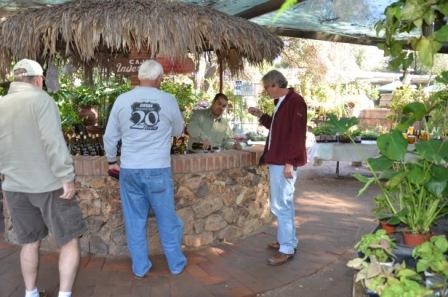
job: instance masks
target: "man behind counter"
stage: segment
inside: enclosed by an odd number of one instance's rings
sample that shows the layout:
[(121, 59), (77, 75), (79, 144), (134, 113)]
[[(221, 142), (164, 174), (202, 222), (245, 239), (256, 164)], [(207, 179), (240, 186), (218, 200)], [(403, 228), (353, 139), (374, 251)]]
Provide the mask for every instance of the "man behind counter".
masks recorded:
[(202, 110), (195, 110), (192, 114), (190, 123), (187, 129), (189, 134), (188, 149), (191, 150), (226, 149), (239, 149), (242, 147), (239, 144), (234, 142), (232, 138), (232, 133), (227, 119), (223, 118), (222, 116), (228, 104), (228, 100), (227, 96), (221, 93), (215, 95), (210, 108)]

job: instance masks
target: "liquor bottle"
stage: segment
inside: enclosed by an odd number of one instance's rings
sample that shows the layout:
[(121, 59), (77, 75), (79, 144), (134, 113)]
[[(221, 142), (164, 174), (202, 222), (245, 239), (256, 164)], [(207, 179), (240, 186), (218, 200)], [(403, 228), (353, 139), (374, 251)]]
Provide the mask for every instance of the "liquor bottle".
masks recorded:
[(75, 135), (75, 155), (79, 155), (78, 156), (82, 154), (81, 145), (80, 135)]
[(82, 153), (82, 155), (87, 156), (89, 155), (89, 151), (87, 141), (87, 137), (85, 134), (82, 139), (81, 149)]
[(73, 142), (72, 137), (69, 133), (66, 137), (67, 141), (67, 146), (69, 153), (73, 155), (74, 153), (74, 149), (73, 145), (74, 146)]
[(99, 156), (104, 156), (104, 150), (101, 137), (99, 134), (96, 134), (95, 136), (96, 138), (95, 145)]

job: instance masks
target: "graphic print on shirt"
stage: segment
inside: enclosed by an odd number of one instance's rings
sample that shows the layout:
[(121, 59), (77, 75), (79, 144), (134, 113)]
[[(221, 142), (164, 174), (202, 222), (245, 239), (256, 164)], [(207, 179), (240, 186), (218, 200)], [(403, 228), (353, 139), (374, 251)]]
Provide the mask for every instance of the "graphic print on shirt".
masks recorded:
[(161, 109), (160, 105), (158, 103), (146, 102), (136, 102), (131, 105), (132, 111), (130, 120), (133, 124), (129, 129), (152, 130), (158, 130), (158, 124), (160, 120), (159, 113)]

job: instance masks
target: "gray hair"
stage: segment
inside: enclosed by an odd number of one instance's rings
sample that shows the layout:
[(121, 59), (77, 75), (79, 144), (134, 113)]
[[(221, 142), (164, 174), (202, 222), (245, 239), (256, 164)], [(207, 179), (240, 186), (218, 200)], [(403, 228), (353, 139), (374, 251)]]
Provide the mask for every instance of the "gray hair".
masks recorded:
[(31, 83), (39, 76), (15, 76), (14, 79), (15, 82), (20, 82)]
[(162, 76), (164, 72), (163, 73), (163, 68), (161, 64), (158, 62), (154, 60), (145, 60), (141, 65), (138, 71), (138, 76), (139, 80), (155, 80)]
[(263, 83), (271, 87), (276, 86), (280, 88), (287, 88), (288, 84), (288, 82), (284, 75), (280, 72), (276, 70), (272, 70), (270, 71), (264, 75), (262, 79)]

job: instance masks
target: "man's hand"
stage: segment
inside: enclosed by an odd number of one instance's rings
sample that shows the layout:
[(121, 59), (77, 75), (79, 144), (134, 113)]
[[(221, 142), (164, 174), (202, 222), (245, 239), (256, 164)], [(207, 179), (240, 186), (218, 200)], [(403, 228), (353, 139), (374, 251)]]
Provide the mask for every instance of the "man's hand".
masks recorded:
[(239, 143), (241, 142), (236, 142), (233, 147), (235, 150), (241, 150), (242, 148), (241, 144)]
[(117, 164), (111, 164), (113, 165), (109, 165), (109, 170), (121, 171), (120, 170), (120, 166)]
[(285, 164), (284, 169), (284, 174), (285, 178), (293, 178), (293, 165), (289, 164)]
[(248, 111), (250, 114), (259, 118), (263, 115), (263, 112), (259, 109), (255, 107), (250, 107), (248, 110)]
[(63, 194), (59, 197), (63, 199), (68, 199), (68, 200), (73, 198), (75, 194), (75, 186), (73, 181), (69, 182), (64, 182), (63, 185)]

